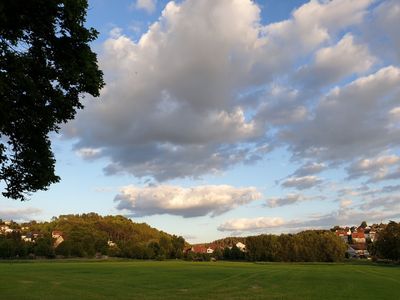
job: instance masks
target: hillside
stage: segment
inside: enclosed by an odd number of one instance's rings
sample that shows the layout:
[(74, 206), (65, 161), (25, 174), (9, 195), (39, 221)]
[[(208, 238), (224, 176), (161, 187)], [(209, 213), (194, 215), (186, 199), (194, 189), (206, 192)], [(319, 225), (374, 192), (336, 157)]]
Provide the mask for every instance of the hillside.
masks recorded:
[(96, 255), (107, 255), (134, 258), (155, 258), (160, 257), (171, 258), (180, 257), (185, 243), (184, 239), (158, 230), (144, 223), (136, 223), (122, 216), (101, 216), (95, 213), (77, 215), (62, 215), (54, 218), (49, 222), (39, 222), (33, 221), (21, 224), (9, 221), (7, 227), (3, 221), (4, 234), (0, 236), (0, 257), (24, 256), (32, 254), (40, 256), (50, 256), (58, 255), (66, 257), (90, 257)]

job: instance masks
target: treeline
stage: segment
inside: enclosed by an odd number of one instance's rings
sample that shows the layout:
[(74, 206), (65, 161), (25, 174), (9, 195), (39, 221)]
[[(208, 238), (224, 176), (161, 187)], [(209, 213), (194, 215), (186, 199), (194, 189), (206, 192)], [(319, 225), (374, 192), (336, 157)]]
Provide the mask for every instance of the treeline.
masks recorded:
[(335, 262), (344, 260), (347, 247), (342, 240), (330, 231), (316, 230), (309, 230), (294, 234), (268, 235), (251, 236), (246, 239), (246, 258), (251, 261), (270, 261), (275, 262), (279, 261), (290, 262)]
[[(221, 245), (225, 245), (225, 248), (217, 248), (212, 254), (200, 253), (190, 253), (186, 254), (186, 258), (192, 260), (200, 260), (221, 259), (226, 260), (284, 262), (336, 262), (344, 259), (347, 248), (346, 244), (338, 237), (330, 231), (320, 230), (309, 230), (294, 234), (283, 234), (279, 235), (265, 234), (243, 238), (240, 241), (246, 245), (246, 250), (242, 251), (234, 244), (239, 240), (236, 238), (219, 240)], [(229, 246), (228, 242), (233, 242)]]
[[(91, 257), (104, 255), (118, 257), (148, 259), (182, 258), (185, 242), (183, 238), (160, 231), (144, 223), (135, 223), (122, 216), (101, 216), (95, 213), (79, 215), (62, 215), (47, 222), (39, 223), (34, 221), (16, 226), (13, 222), (14, 231), (0, 236), (0, 257), (5, 258), (37, 256), (46, 257)], [(63, 240), (59, 245), (55, 245), (55, 241), (52, 237), (52, 231), (61, 231)], [(37, 237), (29, 241), (24, 241), (21, 237), (27, 235)]]

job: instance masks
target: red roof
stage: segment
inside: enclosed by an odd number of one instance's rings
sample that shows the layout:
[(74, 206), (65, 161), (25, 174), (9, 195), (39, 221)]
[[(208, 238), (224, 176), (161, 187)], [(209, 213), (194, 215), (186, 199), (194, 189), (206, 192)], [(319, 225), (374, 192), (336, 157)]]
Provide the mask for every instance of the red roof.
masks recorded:
[(362, 239), (360, 238), (365, 238), (365, 236), (364, 232), (355, 232), (353, 233), (352, 234), (352, 238), (358, 238)]
[(206, 247), (203, 245), (196, 245), (192, 247), (192, 251), (196, 253), (207, 253), (207, 247)]

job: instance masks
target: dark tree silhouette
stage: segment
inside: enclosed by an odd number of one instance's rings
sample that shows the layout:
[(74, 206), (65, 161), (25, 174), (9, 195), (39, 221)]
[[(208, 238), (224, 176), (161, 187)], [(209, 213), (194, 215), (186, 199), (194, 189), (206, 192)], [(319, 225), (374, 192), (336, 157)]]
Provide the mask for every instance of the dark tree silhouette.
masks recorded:
[(49, 185), (61, 180), (55, 173), (55, 162), (48, 133), (58, 131), (60, 124), (74, 118), (77, 109), (83, 108), (79, 97), (86, 93), (96, 97), (104, 84), (102, 72), (98, 69), (96, 54), (91, 51), (89, 43), (95, 39), (98, 33), (92, 28), (87, 29), (84, 25), (88, 5), (86, 0), (14, 0), (10, 1), (0, 1), (0, 180), (5, 182), (4, 197), (26, 201), (26, 196), (35, 191), (47, 189)]
[(379, 257), (399, 261), (400, 259), (400, 224), (393, 221), (390, 221), (388, 225), (385, 228), (385, 229), (379, 232), (378, 240), (374, 244), (374, 249), (376, 253)]

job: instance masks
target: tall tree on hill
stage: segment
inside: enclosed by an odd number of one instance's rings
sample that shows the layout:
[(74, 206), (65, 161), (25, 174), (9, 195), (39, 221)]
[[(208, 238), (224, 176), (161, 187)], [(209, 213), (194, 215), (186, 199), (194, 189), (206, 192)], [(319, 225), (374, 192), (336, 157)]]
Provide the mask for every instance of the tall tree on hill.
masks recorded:
[(10, 1), (0, 1), (0, 181), (4, 181), (6, 186), (3, 193), (5, 197), (26, 201), (26, 196), (35, 191), (47, 189), (49, 185), (61, 180), (55, 173), (55, 159), (51, 149), (49, 133), (58, 131), (61, 124), (73, 119), (77, 110), (83, 107), (79, 98), (84, 92), (96, 97), (104, 84), (102, 72), (98, 69), (96, 54), (91, 51), (89, 43), (95, 39), (98, 33), (92, 28), (87, 29), (84, 25), (88, 5), (87, 0), (14, 0)]

